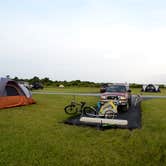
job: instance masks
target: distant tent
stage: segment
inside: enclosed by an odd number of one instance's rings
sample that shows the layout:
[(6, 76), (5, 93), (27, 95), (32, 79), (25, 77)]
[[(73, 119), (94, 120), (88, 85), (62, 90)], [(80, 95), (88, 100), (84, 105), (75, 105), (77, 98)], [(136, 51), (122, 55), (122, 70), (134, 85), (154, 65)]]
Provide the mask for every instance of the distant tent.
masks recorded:
[(64, 85), (60, 84), (62, 85), (59, 85), (59, 88), (64, 88)]
[(25, 105), (34, 104), (35, 102), (32, 98), (30, 91), (23, 85), (19, 84), (16, 82), (10, 79), (6, 78), (0, 78), (0, 109), (3, 108), (8, 108), (17, 106), (21, 106)]
[(160, 89), (158, 85), (148, 84), (149, 85), (144, 85), (142, 86), (142, 90), (140, 91), (145, 92), (160, 92)]

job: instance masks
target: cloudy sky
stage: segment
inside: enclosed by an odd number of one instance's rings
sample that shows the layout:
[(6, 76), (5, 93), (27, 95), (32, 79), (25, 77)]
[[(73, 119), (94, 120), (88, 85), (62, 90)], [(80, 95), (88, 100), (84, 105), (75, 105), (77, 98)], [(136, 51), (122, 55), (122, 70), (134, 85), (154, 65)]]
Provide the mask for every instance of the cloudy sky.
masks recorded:
[(127, 82), (146, 83), (150, 82), (161, 83), (166, 83), (166, 1), (162, 0), (81, 0), (5, 0), (7, 1), (0, 0), (0, 76), (10, 75), (12, 77), (30, 78), (34, 76), (44, 77), (48, 77), (54, 80), (76, 80), (76, 79), (100, 82)]

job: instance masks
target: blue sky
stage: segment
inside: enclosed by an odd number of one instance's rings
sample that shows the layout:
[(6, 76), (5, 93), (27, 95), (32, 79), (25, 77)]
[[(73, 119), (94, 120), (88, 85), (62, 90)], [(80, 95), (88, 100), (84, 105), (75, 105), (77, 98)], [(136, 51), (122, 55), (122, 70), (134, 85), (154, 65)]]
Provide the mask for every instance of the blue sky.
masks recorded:
[(155, 1), (143, 0), (70, 0), (71, 1), (63, 0), (59, 1), (53, 0), (7, 0), (5, 1), (0, 1), (0, 36), (1, 76), (10, 75), (12, 77), (16, 76), (24, 78), (29, 78), (35, 75), (42, 77), (49, 77), (55, 80), (73, 80), (77, 79), (101, 82), (132, 82), (145, 83), (149, 82), (162, 83), (166, 83), (166, 55), (165, 45), (166, 39), (166, 1), (162, 0)]

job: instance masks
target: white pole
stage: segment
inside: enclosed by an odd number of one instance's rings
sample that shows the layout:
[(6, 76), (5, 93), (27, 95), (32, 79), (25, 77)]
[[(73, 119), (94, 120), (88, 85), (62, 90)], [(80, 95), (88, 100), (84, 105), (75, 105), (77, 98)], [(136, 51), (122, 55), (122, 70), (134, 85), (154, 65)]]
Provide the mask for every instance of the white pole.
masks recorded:
[(128, 125), (128, 121), (126, 120), (115, 119), (111, 119), (97, 118), (82, 117), (80, 119), (81, 122), (96, 123), (103, 124), (118, 125)]

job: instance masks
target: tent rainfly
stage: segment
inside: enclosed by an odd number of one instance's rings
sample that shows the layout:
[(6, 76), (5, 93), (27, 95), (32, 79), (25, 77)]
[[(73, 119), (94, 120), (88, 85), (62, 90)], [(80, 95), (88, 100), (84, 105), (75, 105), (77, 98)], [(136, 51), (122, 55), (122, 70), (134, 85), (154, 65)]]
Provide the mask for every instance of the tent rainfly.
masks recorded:
[(35, 102), (32, 98), (32, 96), (29, 90), (23, 85), (19, 84), (16, 82), (10, 79), (6, 78), (0, 78), (0, 109), (4, 108), (8, 108), (17, 106), (21, 106), (25, 105), (34, 104)]
[(145, 92), (160, 92), (160, 89), (158, 85), (150, 84), (146, 85), (144, 85), (142, 86), (142, 90), (140, 91)]

